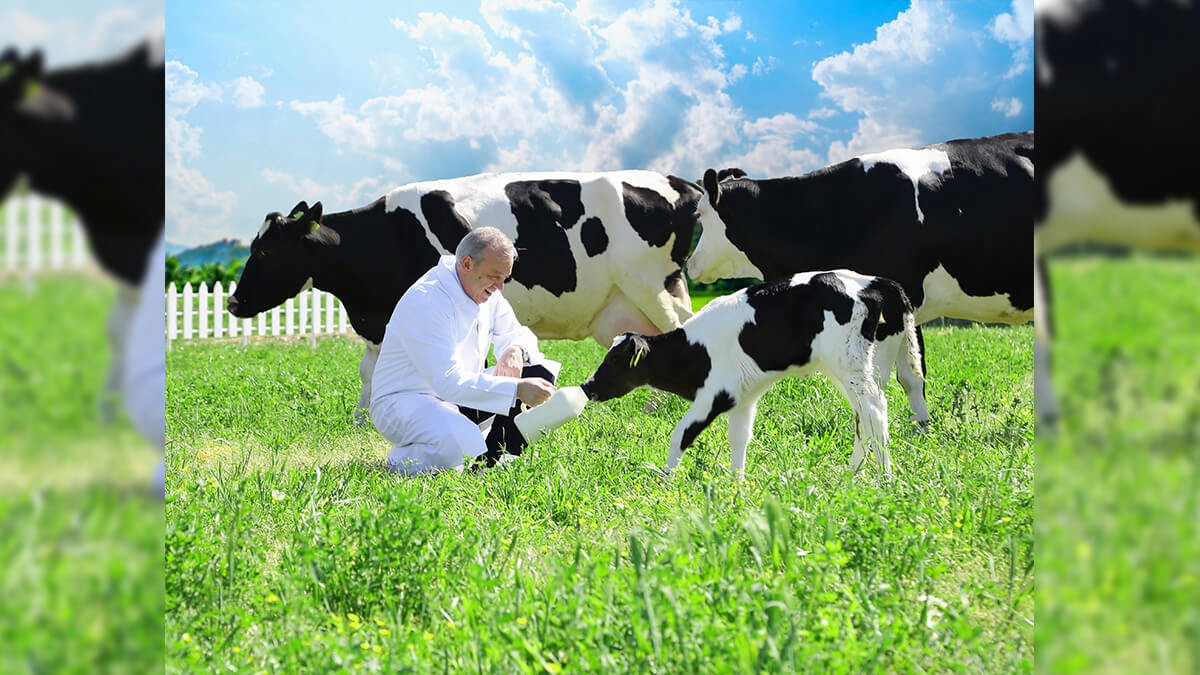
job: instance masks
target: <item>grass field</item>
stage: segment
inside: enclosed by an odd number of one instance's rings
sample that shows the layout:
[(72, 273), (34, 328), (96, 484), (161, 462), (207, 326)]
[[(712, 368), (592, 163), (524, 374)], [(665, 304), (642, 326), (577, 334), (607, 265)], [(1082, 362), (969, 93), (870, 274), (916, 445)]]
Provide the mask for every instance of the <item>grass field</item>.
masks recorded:
[[(1032, 329), (932, 326), (925, 332), (932, 370), (928, 390), (935, 423), (924, 437), (911, 431), (902, 391), (893, 381), (888, 390), (896, 477), (888, 482), (869, 470), (851, 478), (844, 472), (852, 441), (852, 414), (823, 378), (783, 381), (761, 400), (744, 483), (731, 481), (725, 424), (718, 420), (689, 450), (674, 481), (664, 486), (658, 477), (671, 429), (687, 408), (671, 395), (652, 413), (643, 413), (648, 391), (588, 407), (579, 419), (551, 433), (515, 461), (481, 475), (454, 473), (405, 481), (383, 471), (388, 444), (374, 429), (353, 427), (361, 341), (330, 338), (311, 348), (306, 341), (178, 343), (167, 356), (168, 455), (166, 566), (168, 672), (320, 672), (325, 670), (431, 672), (748, 672), (1032, 671), (1033, 663)], [(559, 385), (578, 384), (598, 365), (604, 350), (592, 342), (547, 342), (543, 350), (564, 364)]]
[(1129, 258), (1059, 258), (1050, 266), (1057, 338), (1054, 366), (1063, 419), (1057, 434), (1038, 432), (1036, 484), (1037, 610), (1037, 659), (1040, 671), (1059, 673), (1197, 672), (1200, 668), (1200, 381), (1196, 336), (1200, 334), (1200, 258), (1153, 259), (1137, 255)]
[(98, 278), (68, 276), (36, 279), (31, 287), (22, 282), (0, 282), (0, 392), (0, 606), (0, 673), (39, 673), (154, 672), (163, 668), (163, 505), (148, 491), (150, 474), (157, 457), (124, 418), (108, 424), (99, 415), (99, 399), (109, 359), (104, 324), (115, 293), (111, 284)]

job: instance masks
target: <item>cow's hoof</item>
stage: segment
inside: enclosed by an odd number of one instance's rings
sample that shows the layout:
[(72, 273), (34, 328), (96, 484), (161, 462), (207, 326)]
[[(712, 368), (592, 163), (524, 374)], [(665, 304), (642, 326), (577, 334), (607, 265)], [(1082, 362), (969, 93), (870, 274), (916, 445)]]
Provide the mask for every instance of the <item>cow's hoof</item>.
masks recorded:
[(918, 435), (925, 435), (930, 429), (931, 421), (928, 419), (921, 420), (914, 418), (910, 418), (914, 429)]

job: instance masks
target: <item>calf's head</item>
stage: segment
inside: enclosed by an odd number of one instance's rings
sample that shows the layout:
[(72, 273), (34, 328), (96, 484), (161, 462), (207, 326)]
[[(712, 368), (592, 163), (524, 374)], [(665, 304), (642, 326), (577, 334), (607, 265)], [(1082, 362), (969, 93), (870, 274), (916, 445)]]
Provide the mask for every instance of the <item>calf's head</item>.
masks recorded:
[(235, 291), (228, 301), (228, 309), (235, 316), (241, 318), (250, 317), (279, 305), (299, 293), (307, 282), (317, 272), (319, 247), (326, 242), (330, 233), (322, 233), (320, 226), (323, 205), (319, 202), (310, 207), (302, 200), (286, 216), (277, 212), (268, 213), (258, 234), (251, 244), (249, 257), (244, 266)]
[(651, 366), (645, 358), (650, 351), (650, 346), (643, 336), (627, 332), (616, 337), (610, 349), (601, 364), (581, 387), (591, 401), (601, 401), (619, 397), (643, 385), (651, 383)]
[[(762, 272), (751, 263), (745, 252), (734, 243), (741, 240), (736, 230), (739, 224), (733, 217), (736, 206), (730, 203), (741, 198), (751, 199), (757, 186), (751, 181), (745, 186), (738, 181), (746, 175), (739, 169), (723, 169), (720, 174), (710, 168), (705, 173), (702, 183), (705, 194), (698, 205), (699, 219), (703, 230), (695, 250), (687, 261), (688, 274), (691, 279), (704, 283), (710, 283), (723, 278), (742, 278), (747, 277), (762, 278)], [(731, 192), (737, 196), (731, 199)]]

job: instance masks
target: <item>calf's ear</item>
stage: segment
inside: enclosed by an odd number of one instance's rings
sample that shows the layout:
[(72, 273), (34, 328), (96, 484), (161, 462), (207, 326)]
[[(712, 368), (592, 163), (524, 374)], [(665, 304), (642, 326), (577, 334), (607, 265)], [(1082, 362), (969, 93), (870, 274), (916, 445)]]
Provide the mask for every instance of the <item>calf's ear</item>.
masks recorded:
[(720, 195), (720, 186), (717, 177), (717, 172), (710, 167), (705, 173), (703, 179), (703, 185), (706, 191), (709, 200), (712, 206), (716, 207), (718, 203)]

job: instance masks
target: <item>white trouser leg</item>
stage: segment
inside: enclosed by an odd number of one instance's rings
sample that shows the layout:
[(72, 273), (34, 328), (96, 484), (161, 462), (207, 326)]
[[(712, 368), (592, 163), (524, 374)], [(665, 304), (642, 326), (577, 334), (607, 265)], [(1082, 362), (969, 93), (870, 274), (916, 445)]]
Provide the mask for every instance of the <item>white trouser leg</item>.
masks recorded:
[(371, 419), (382, 435), (395, 445), (388, 453), (388, 469), (406, 475), (432, 474), (461, 465), (465, 458), (474, 459), (487, 451), (483, 430), (458, 411), (457, 406), (431, 396), (398, 394), (379, 399), (371, 410)]

